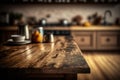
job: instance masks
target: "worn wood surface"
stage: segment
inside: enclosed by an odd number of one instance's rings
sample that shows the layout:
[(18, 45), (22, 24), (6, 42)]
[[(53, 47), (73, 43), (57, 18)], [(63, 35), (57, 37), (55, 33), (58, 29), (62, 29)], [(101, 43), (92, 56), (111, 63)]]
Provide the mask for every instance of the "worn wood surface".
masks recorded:
[(83, 56), (82, 57), (82, 53), (79, 48), (75, 42), (71, 37), (67, 37), (63, 36), (64, 37), (55, 37), (55, 42), (53, 43), (33, 43), (25, 45), (17, 46), (0, 46), (0, 69), (3, 70), (12, 70), (20, 72), (31, 73), (56, 73), (65, 73), (63, 74), (70, 73), (74, 74), (79, 73), (90, 73), (90, 69)]

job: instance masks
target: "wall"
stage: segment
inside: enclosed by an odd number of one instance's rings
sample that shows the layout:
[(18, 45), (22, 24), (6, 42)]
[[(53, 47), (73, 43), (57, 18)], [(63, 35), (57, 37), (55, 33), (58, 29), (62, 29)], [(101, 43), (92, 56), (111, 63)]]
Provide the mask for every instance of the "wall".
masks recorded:
[(44, 4), (25, 4), (19, 5), (21, 4), (17, 5), (19, 4), (14, 5), (16, 4), (12, 5), (0, 5), (0, 11), (11, 11), (23, 13), (25, 17), (26, 15), (26, 17), (29, 16), (34, 16), (38, 19), (37, 20), (42, 18), (46, 18), (46, 15), (50, 14), (52, 16), (49, 18), (47, 18), (47, 21), (50, 22), (58, 22), (59, 19), (64, 18), (69, 20), (70, 21), (72, 20), (70, 19), (76, 15), (81, 15), (83, 18), (83, 22), (87, 20), (87, 16), (94, 14), (96, 11), (99, 15), (103, 16), (103, 15), (106, 9), (107, 10), (111, 10), (112, 12), (112, 17), (109, 17), (109, 22), (114, 22), (114, 21), (116, 17), (120, 17), (120, 12), (119, 8), (120, 10), (120, 5), (106, 4), (108, 5), (104, 4), (48, 4), (50, 5)]

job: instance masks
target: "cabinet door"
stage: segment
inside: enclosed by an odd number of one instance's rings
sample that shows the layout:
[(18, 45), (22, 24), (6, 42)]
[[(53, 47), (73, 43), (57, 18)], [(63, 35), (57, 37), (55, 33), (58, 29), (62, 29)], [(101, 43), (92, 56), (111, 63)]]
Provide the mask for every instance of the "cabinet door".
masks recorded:
[(97, 49), (104, 50), (113, 50), (120, 49), (120, 46), (119, 41), (120, 41), (119, 34), (120, 36), (119, 32), (110, 31), (104, 32), (105, 31), (101, 32), (97, 32)]
[(95, 49), (95, 40), (96, 42), (95, 37), (95, 32), (89, 31), (74, 31), (73, 33), (72, 31), (72, 36), (73, 36), (75, 41), (76, 41), (80, 48), (80, 49), (85, 50), (91, 50)]

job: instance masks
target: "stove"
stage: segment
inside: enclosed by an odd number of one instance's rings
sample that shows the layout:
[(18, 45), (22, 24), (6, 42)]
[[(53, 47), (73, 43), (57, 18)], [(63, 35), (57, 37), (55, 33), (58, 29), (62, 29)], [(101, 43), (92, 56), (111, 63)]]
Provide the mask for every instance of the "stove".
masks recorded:
[(55, 34), (53, 35), (71, 35), (71, 34), (70, 30), (45, 30), (45, 33), (49, 33), (48, 32)]

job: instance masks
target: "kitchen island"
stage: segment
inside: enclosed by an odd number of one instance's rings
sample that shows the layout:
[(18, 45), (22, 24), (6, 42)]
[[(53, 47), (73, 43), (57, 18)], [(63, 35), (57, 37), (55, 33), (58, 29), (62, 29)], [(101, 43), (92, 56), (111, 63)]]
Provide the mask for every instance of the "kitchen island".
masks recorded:
[[(57, 37), (56, 35), (55, 40), (55, 42), (53, 43), (32, 43), (24, 45), (18, 46), (5, 46), (7, 45), (0, 46), (0, 72), (2, 73), (1, 77), (8, 80), (12, 79), (18, 80), (18, 79), (22, 80), (26, 79), (31, 80), (45, 80), (43, 79), (48, 80), (77, 80), (77, 74), (80, 73), (84, 74), (85, 73), (90, 73), (90, 69), (86, 61), (83, 56), (81, 51), (76, 43), (71, 36), (65, 36)], [(5, 76), (7, 77), (4, 77)]]

